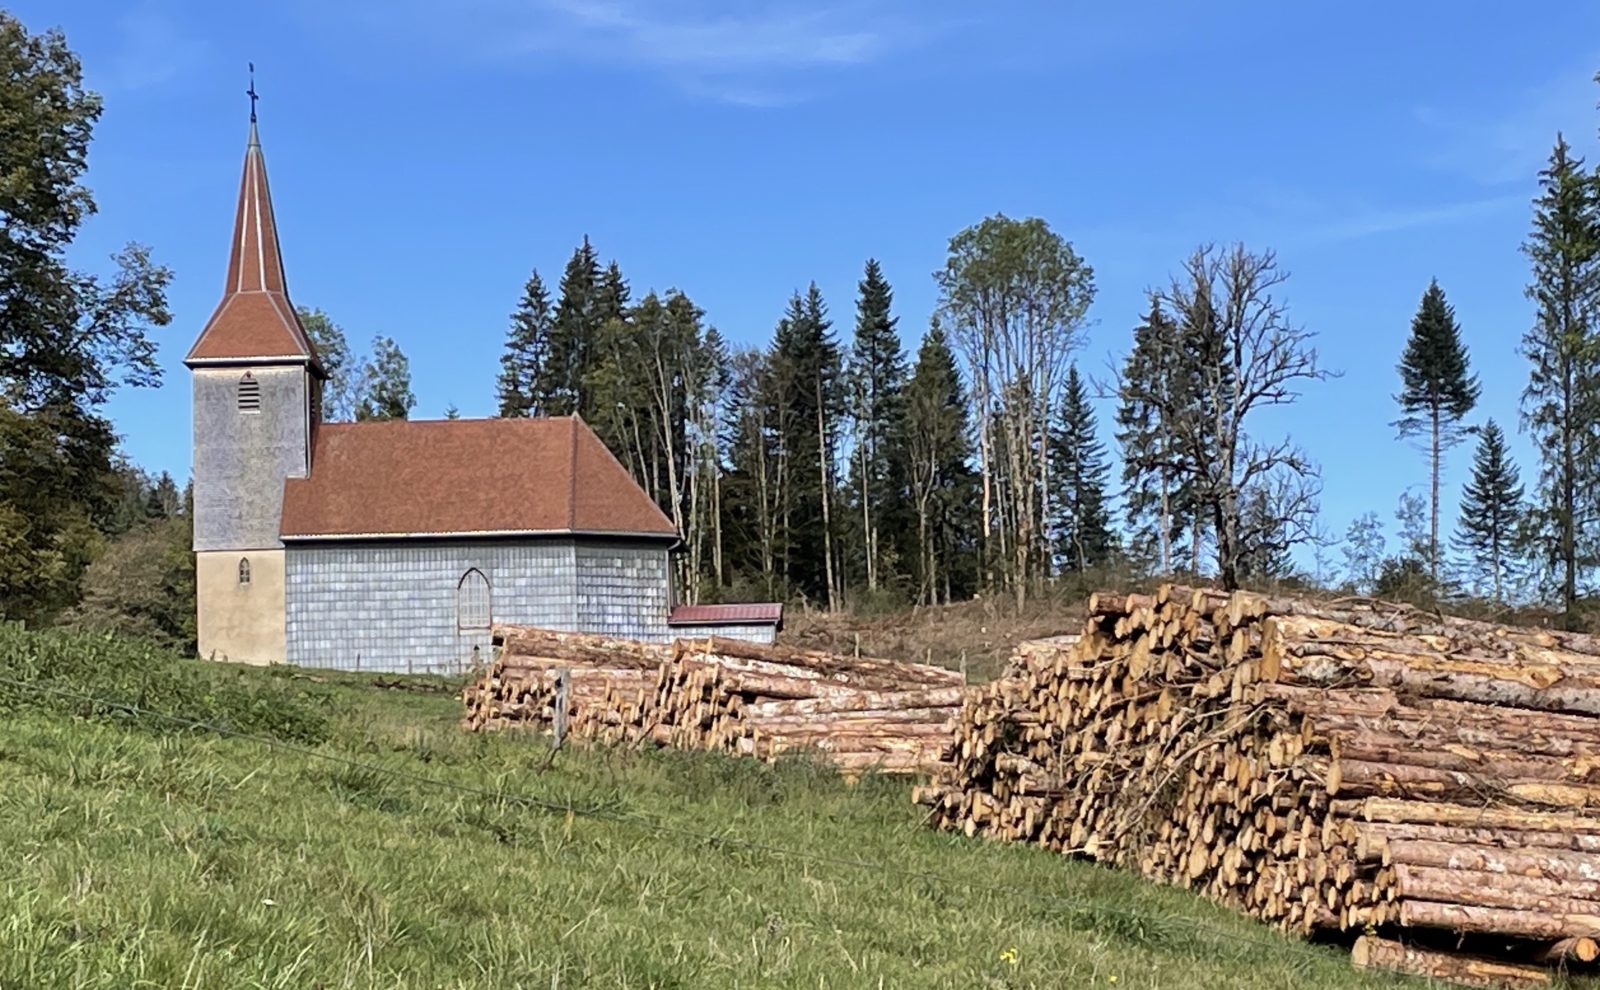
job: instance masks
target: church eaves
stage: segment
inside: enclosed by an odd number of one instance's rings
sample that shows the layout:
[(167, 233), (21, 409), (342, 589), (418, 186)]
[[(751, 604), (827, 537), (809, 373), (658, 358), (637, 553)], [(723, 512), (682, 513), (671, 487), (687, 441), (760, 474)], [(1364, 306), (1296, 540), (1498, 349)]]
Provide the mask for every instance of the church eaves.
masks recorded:
[(281, 362), (308, 364), (318, 374), (323, 373), (315, 348), (300, 323), (288, 295), (267, 175), (256, 126), (252, 119), (245, 156), (226, 283), (222, 299), (184, 360), (187, 365)]

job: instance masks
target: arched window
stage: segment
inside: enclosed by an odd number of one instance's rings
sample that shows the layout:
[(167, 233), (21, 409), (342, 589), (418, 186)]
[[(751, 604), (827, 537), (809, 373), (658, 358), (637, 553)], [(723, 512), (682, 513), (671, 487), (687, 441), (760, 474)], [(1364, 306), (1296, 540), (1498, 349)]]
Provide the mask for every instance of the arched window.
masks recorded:
[(260, 383), (247, 371), (240, 380), (237, 389), (237, 400), (239, 412), (247, 413), (260, 413), (261, 405)]
[(240, 586), (248, 586), (251, 582), (251, 566), (248, 558), (241, 558), (238, 565), (238, 582)]
[(488, 629), (492, 622), (491, 589), (487, 577), (475, 567), (465, 573), (458, 583), (457, 599), (458, 627), (463, 630), (475, 630)]

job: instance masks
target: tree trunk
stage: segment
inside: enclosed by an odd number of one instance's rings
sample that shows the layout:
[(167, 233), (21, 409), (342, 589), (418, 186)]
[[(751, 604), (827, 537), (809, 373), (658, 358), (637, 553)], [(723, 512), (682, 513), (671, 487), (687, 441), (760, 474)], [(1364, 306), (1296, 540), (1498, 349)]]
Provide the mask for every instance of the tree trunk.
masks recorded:
[(818, 445), (818, 463), (821, 491), (821, 507), (823, 527), (823, 544), (828, 608), (830, 612), (837, 612), (839, 607), (833, 555), (831, 517), (831, 478), (829, 467), (831, 456), (831, 444), (828, 437), (824, 414), (821, 382), (820, 375), (816, 382)]
[(1429, 555), (1430, 580), (1433, 592), (1437, 594), (1439, 581), (1439, 512), (1441, 421), (1441, 408), (1439, 398), (1434, 398), (1431, 410), (1431, 509)]

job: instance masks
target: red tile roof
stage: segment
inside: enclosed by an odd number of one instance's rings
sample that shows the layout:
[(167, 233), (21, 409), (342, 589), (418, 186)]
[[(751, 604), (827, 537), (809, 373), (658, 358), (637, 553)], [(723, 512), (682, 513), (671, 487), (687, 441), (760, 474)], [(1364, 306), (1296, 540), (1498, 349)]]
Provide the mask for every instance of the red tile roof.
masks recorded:
[(245, 361), (278, 358), (309, 364), (321, 371), (315, 348), (298, 319), (288, 293), (264, 161), (255, 126), (252, 121), (245, 158), (224, 296), (184, 360), (191, 365), (212, 362)]
[(700, 605), (678, 605), (669, 610), (668, 625), (685, 625), (774, 624), (782, 626), (783, 607), (781, 603), (740, 603), (734, 604)]
[(633, 480), (591, 429), (577, 417), (558, 418), (364, 422), (318, 426), (309, 478), (286, 481), (281, 529), (283, 539), (429, 535), (612, 534), (672, 539), (678, 536), (671, 521)]

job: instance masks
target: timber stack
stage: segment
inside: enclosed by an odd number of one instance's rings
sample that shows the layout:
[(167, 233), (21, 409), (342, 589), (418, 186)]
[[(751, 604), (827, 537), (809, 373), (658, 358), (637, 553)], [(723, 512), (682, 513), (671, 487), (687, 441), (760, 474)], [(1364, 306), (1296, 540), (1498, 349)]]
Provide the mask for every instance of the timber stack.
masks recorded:
[(462, 693), (467, 712), (463, 725), (474, 730), (512, 727), (550, 728), (556, 720), (561, 672), (566, 671), (566, 731), (572, 736), (611, 744), (656, 745), (739, 754), (771, 760), (786, 752), (812, 751), (847, 772), (931, 773), (947, 750), (964, 696), (961, 673), (928, 665), (792, 649), (713, 637), (684, 639), (665, 646), (505, 625), (495, 629), (496, 660)]
[(1155, 595), (1093, 595), (1082, 637), (1021, 644), (1003, 678), (968, 694), (944, 774), (916, 794), (939, 827), (1042, 846), (1133, 870), (1158, 881), (1179, 885), (1295, 932), (1366, 932), (1352, 956), (1357, 965), (1406, 970), (1449, 981), (1489, 986), (1534, 986), (1549, 982), (1548, 963), (1590, 963), (1600, 949), (1600, 637), (1465, 621), (1366, 599), (1320, 603), (1163, 586)]

